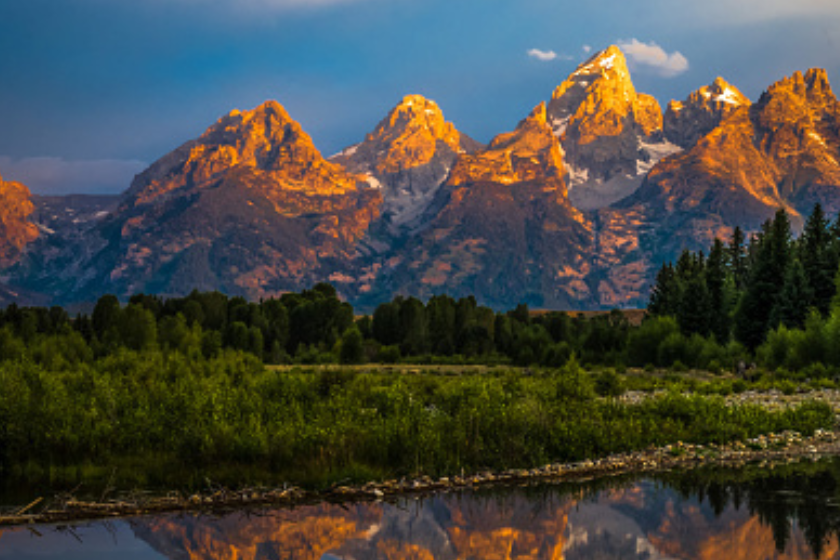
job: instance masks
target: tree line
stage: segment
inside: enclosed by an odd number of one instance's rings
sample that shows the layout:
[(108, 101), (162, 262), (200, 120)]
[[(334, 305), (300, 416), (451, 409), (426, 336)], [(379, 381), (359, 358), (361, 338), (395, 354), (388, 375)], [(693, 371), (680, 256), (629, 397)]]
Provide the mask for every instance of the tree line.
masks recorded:
[(716, 238), (708, 253), (684, 251), (675, 264), (667, 263), (658, 271), (648, 307), (651, 317), (673, 317), (683, 337), (697, 336), (712, 340), (722, 345), (740, 344), (762, 364), (775, 369), (781, 367), (800, 369), (818, 364), (830, 367), (840, 367), (840, 352), (831, 341), (840, 341), (840, 299), (837, 294), (840, 280), (840, 217), (831, 223), (818, 203), (806, 221), (801, 236), (794, 238), (788, 213), (782, 208), (748, 239), (738, 227), (727, 244)]
[(356, 316), (351, 305), (340, 300), (334, 287), (323, 282), (309, 289), (254, 303), (217, 292), (194, 292), (183, 298), (166, 298), (138, 293), (123, 305), (113, 294), (100, 297), (90, 314), (81, 313), (72, 318), (62, 307), (19, 307), (13, 304), (0, 311), (0, 360), (32, 359), (47, 364), (90, 362), (125, 350), (175, 352), (194, 357), (213, 358), (226, 349), (248, 352), (268, 364), (436, 362), (563, 366), (573, 354), (589, 363), (621, 363), (631, 327), (624, 315), (617, 311), (590, 319), (563, 313), (532, 314), (525, 304), (504, 313), (479, 305), (474, 297), (455, 299), (446, 295), (434, 296), (425, 303), (416, 298), (399, 296), (377, 307), (372, 315)]

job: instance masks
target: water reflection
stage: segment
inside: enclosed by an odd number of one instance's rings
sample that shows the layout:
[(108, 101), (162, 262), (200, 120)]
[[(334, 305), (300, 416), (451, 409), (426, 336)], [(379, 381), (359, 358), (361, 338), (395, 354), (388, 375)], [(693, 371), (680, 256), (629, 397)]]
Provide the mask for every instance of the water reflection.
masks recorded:
[(444, 494), (420, 501), (406, 500), (397, 504), (321, 505), (302, 508), (222, 515), (175, 515), (136, 519), (107, 524), (95, 523), (68, 533), (55, 528), (17, 529), (0, 533), (0, 558), (119, 558), (123, 560), (171, 559), (266, 560), (304, 559), (349, 560), (563, 559), (567, 560), (619, 558), (634, 559), (798, 559), (840, 558), (837, 535), (840, 524), (839, 496), (840, 462), (834, 461), (771, 472), (756, 468), (736, 474), (728, 471), (709, 471), (672, 475), (654, 480), (601, 482), (596, 486), (567, 485), (506, 489), (460, 494)]

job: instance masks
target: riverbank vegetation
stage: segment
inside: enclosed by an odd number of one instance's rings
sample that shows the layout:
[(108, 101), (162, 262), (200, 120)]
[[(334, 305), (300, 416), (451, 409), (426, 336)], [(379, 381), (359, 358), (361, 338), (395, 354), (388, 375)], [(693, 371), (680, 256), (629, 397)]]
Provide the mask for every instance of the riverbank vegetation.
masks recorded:
[(318, 486), (347, 478), (357, 481), (415, 474), (439, 475), (490, 469), (522, 468), (551, 462), (579, 460), (675, 442), (718, 443), (789, 429), (807, 434), (834, 426), (834, 415), (827, 403), (807, 402), (793, 409), (773, 411), (750, 405), (728, 406), (719, 395), (686, 395), (674, 390), (632, 405), (596, 393), (611, 384), (581, 369), (574, 359), (561, 368), (526, 373), (501, 367), (463, 375), (403, 374), (348, 368), (269, 369), (245, 352), (225, 351), (210, 359), (192, 359), (178, 352), (124, 350), (93, 362), (53, 370), (31, 361), (6, 362), (0, 370), (0, 469), (13, 478), (25, 475), (28, 465), (113, 465), (132, 457), (165, 468), (201, 471), (220, 466), (246, 465), (276, 478)]

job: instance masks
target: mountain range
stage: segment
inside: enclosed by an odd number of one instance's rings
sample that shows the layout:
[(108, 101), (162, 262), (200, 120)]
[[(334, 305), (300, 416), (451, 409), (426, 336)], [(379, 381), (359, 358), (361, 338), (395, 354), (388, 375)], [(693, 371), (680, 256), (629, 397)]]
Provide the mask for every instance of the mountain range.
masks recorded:
[(499, 134), (485, 146), (456, 129), (436, 103), (417, 95), (406, 96), (358, 143), (327, 159), (280, 104), (271, 100), (248, 112), (233, 111), (138, 175), (121, 197), (33, 197), (21, 183), (0, 182), (0, 302), (29, 297), (61, 304), (91, 301), (108, 292), (124, 298), (136, 292), (181, 295), (194, 289), (223, 291), (252, 298), (269, 297), (324, 281), (332, 282), (343, 297), (365, 310), (400, 293), (425, 298), (435, 294), (474, 295), (483, 303), (504, 309), (522, 302), (542, 308), (583, 309), (644, 306), (655, 271), (683, 249), (706, 250), (715, 237), (728, 238), (736, 225), (754, 231), (779, 208), (786, 208), (797, 226), (818, 202), (832, 216), (840, 210), (840, 107), (823, 70), (814, 69), (779, 80), (753, 102), (721, 78), (662, 109), (655, 98), (636, 91), (623, 53), (614, 46), (592, 56), (524, 117), (515, 130)]
[[(706, 500), (680, 498), (676, 491), (646, 481), (637, 486), (602, 493), (598, 498), (565, 499), (544, 490), (529, 496), (498, 494), (429, 497), (418, 505), (394, 504), (367, 504), (303, 506), (294, 510), (265, 511), (265, 515), (177, 516), (138, 519), (131, 526), (136, 537), (170, 560), (294, 559), (331, 560), (455, 560), (476, 558), (506, 560), (562, 560), (627, 558), (641, 560), (774, 558), (781, 560), (796, 560), (816, 557), (807, 530), (783, 517), (788, 535), (780, 551), (777, 532), (781, 529), (744, 505), (717, 510)], [(838, 553), (838, 537), (825, 535), (821, 557), (834, 558)]]

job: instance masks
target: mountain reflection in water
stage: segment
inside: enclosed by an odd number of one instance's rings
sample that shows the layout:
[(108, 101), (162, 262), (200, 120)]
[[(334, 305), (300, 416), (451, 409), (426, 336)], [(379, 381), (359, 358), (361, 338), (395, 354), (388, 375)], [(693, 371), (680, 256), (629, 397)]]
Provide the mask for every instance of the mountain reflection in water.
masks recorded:
[(590, 485), (547, 485), (439, 495), (421, 500), (403, 500), (396, 504), (317, 505), (292, 509), (234, 513), (219, 516), (188, 514), (133, 519), (108, 524), (94, 523), (70, 531), (47, 527), (0, 531), (0, 559), (97, 558), (195, 560), (303, 560), (444, 560), (467, 559), (499, 560), (576, 559), (783, 559), (840, 558), (837, 535), (840, 528), (839, 490), (840, 460), (832, 461), (770, 471), (756, 467), (745, 471), (698, 471), (636, 481), (603, 481)]

